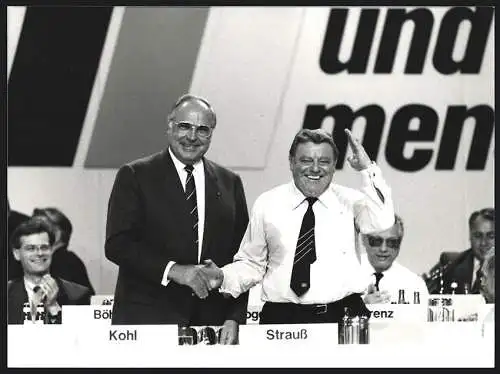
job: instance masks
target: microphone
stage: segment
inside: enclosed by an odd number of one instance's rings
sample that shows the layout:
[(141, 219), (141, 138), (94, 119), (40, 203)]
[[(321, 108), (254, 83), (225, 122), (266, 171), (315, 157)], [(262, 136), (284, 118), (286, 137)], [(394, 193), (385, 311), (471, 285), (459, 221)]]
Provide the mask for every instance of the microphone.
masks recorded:
[(221, 192), (219, 191), (217, 191), (216, 195), (218, 199), (221, 197)]

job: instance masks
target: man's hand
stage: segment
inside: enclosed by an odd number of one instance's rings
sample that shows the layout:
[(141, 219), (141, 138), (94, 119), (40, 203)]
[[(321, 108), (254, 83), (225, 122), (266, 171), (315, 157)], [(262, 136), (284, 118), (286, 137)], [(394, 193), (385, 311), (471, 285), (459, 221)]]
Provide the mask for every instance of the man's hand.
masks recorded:
[(42, 289), (44, 296), (44, 304), (47, 306), (51, 306), (57, 304), (57, 298), (59, 289), (57, 284), (55, 280), (49, 274), (45, 274), (38, 285)]
[(364, 170), (371, 165), (371, 161), (364, 148), (358, 140), (353, 137), (351, 131), (345, 128), (345, 132), (347, 136), (350, 147), (352, 151), (352, 156), (348, 157), (347, 159), (351, 166), (353, 168), (358, 171)]
[(210, 289), (210, 278), (201, 270), (206, 266), (202, 265), (186, 265), (174, 264), (171, 268), (169, 272), (168, 277), (176, 283), (190, 287), (193, 291), (199, 298), (203, 299), (207, 297)]
[(376, 291), (374, 286), (370, 285), (367, 292), (368, 292), (364, 297), (363, 299), (366, 304), (370, 304), (389, 303), (390, 301), (390, 294), (386, 291)]
[(219, 341), (219, 344), (228, 345), (234, 345), (238, 344), (239, 326), (239, 325), (236, 321), (232, 320), (226, 320), (223, 325), (222, 328)]
[(209, 286), (210, 290), (214, 289), (218, 289), (221, 285), (223, 281), (224, 277), (222, 270), (212, 261), (212, 260), (208, 259), (204, 261), (205, 266), (201, 269), (204, 274), (209, 278)]
[(43, 291), (44, 299), (43, 297), (45, 307), (51, 315), (55, 315), (59, 312), (61, 308), (57, 301), (58, 294), (59, 288), (54, 278), (49, 275), (51, 274), (45, 274), (38, 285)]

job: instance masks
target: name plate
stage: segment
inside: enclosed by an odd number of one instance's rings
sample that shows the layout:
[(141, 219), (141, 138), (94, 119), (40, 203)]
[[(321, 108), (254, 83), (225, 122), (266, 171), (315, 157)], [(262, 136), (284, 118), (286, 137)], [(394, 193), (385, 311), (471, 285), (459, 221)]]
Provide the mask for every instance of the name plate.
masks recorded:
[(427, 321), (427, 306), (423, 304), (389, 304), (385, 303), (383, 304), (366, 304), (367, 308), (371, 311), (370, 323), (376, 323), (380, 321), (387, 322), (395, 321), (402, 322), (423, 322)]
[(62, 324), (67, 325), (111, 325), (112, 310), (112, 306), (106, 305), (62, 305)]
[(331, 345), (338, 345), (338, 325), (334, 323), (327, 324), (279, 324), (243, 326), (240, 327), (240, 345), (249, 346), (255, 345), (259, 346), (264, 344), (277, 346), (286, 345), (294, 345), (303, 344), (311, 346)]
[(76, 329), (75, 328), (77, 344), (91, 357), (95, 357), (112, 352), (121, 352), (121, 354), (126, 355), (144, 351), (158, 351), (161, 346), (160, 352), (166, 349), (174, 349), (177, 345), (178, 337), (178, 329), (177, 325), (107, 325), (109, 326), (95, 324), (87, 326), (83, 325)]

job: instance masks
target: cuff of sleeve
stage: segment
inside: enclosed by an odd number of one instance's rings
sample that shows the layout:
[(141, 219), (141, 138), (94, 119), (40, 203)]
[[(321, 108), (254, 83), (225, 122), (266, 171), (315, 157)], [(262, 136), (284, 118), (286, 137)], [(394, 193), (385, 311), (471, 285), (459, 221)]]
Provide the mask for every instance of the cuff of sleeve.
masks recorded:
[(169, 262), (165, 268), (165, 269), (161, 283), (163, 286), (167, 286), (168, 285), (170, 281), (167, 277), (169, 272), (171, 268), (175, 263), (174, 261), (169, 261)]
[(380, 169), (378, 165), (373, 161), (372, 161), (371, 165), (364, 169), (360, 171), (360, 172), (363, 177), (363, 179), (372, 179), (376, 177), (380, 172)]
[(230, 285), (230, 277), (229, 273), (226, 269), (222, 268), (221, 270), (222, 270), (224, 277), (223, 276), (223, 281), (219, 289), (219, 292), (223, 294), (228, 294), (232, 296), (233, 298), (237, 298), (239, 295), (239, 293), (233, 290), (232, 289)]

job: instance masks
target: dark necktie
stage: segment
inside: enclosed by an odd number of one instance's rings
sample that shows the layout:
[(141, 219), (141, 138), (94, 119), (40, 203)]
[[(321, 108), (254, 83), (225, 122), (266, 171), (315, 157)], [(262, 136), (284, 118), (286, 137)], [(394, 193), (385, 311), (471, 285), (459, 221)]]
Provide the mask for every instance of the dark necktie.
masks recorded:
[(471, 291), (472, 294), (478, 294), (480, 290), (480, 281), (482, 274), (481, 269), (480, 269), (476, 271), (476, 277), (473, 285)]
[(383, 273), (379, 272), (375, 272), (374, 274), (376, 279), (375, 286), (376, 291), (379, 291), (379, 283), (382, 277), (384, 276)]
[(310, 287), (310, 265), (315, 262), (316, 258), (314, 229), (315, 225), (315, 218), (312, 206), (318, 198), (307, 197), (308, 206), (307, 210), (303, 218), (298, 240), (297, 241), (291, 280), (290, 285), (291, 289), (299, 296), (303, 295)]
[(194, 246), (196, 250), (196, 262), (198, 262), (198, 217), (197, 204), (196, 189), (194, 177), (192, 173), (193, 171), (193, 165), (188, 165), (183, 168), (187, 171), (187, 176), (185, 190), (186, 201), (187, 201), (191, 219), (194, 240)]

